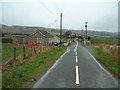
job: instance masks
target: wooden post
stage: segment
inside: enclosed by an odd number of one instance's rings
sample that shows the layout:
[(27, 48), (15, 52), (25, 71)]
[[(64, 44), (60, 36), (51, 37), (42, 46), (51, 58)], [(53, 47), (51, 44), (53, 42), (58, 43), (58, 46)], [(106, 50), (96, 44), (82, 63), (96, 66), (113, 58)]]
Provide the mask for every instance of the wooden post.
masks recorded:
[(40, 53), (41, 51), (41, 46), (39, 46), (40, 48)]
[(32, 45), (31, 47), (31, 57), (32, 55)]
[(43, 52), (44, 50), (45, 43), (43, 46)]
[(14, 49), (14, 60), (16, 60), (16, 48), (12, 48)]
[(37, 54), (36, 47), (34, 47), (34, 51), (36, 55)]
[(62, 38), (62, 13), (60, 13), (60, 46), (62, 46), (62, 40), (61, 42)]
[(23, 48), (23, 61), (25, 58), (25, 45)]
[(41, 46), (41, 53), (42, 51), (42, 44)]
[(47, 51), (47, 41), (45, 46), (46, 48)]

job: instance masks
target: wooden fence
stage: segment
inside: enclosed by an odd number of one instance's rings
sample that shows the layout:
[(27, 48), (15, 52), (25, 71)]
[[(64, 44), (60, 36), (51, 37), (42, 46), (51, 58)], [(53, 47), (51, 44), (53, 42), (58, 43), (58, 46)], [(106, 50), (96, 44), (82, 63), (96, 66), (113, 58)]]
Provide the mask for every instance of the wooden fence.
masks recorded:
[(15, 46), (13, 49), (13, 56), (7, 60), (3, 61), (2, 66), (3, 66), (3, 70), (5, 66), (9, 64), (14, 64), (14, 62), (17, 62), (25, 59), (29, 59), (30, 57), (34, 56), (43, 52), (45, 52), (55, 47), (53, 46), (24, 46), (20, 49), (23, 49), (22, 52), (23, 50), (22, 54), (21, 54), (18, 56), (16, 56), (16, 53), (17, 49)]

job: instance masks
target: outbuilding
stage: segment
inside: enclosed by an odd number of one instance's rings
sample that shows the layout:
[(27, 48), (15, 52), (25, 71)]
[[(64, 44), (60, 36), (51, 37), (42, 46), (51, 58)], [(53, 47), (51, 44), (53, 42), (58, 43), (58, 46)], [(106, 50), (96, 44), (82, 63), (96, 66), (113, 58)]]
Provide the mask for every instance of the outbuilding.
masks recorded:
[(54, 36), (53, 36), (46, 31), (42, 30), (37, 30), (35, 33), (30, 35), (26, 34), (13, 34), (13, 43), (16, 44), (20, 44), (24, 45), (25, 43), (25, 45), (30, 44), (52, 44), (53, 41), (54, 43)]

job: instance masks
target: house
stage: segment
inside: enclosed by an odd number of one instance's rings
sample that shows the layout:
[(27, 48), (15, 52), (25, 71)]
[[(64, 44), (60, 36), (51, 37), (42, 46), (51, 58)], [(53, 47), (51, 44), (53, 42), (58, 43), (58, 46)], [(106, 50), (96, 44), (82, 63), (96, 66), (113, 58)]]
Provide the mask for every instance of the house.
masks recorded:
[(12, 34), (13, 38), (12, 36), (12, 43), (17, 44), (22, 44), (23, 42), (24, 37), (28, 36), (28, 34)]
[(34, 43), (37, 44), (52, 44), (53, 41), (54, 43), (54, 36), (53, 36), (46, 31), (42, 30), (37, 30), (34, 34), (30, 35), (26, 34), (13, 34), (13, 43), (16, 44), (23, 44), (21, 45)]
[(60, 43), (60, 38), (55, 35), (53, 35), (54, 37), (53, 38), (53, 42), (51, 43)]

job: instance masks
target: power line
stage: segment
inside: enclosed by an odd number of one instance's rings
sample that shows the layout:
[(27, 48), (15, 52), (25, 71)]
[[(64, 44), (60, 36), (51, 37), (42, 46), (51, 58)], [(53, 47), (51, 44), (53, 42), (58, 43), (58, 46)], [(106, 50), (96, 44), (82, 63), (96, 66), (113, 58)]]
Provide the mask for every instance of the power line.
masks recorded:
[(39, 2), (50, 14), (54, 15), (57, 19), (53, 20), (55, 21), (49, 26), (51, 27), (58, 21), (59, 17), (54, 13), (46, 6), (44, 2)]
[(48, 12), (57, 17), (57, 15), (52, 12), (43, 2), (39, 2)]
[[(58, 16), (49, 9), (44, 3), (45, 2), (39, 2), (47, 11), (56, 17), (57, 17), (57, 19), (49, 26), (52, 26), (58, 21)], [(52, 2), (52, 3), (55, 8), (55, 10), (59, 12), (60, 14), (60, 8), (59, 10), (57, 6), (56, 6), (55, 2)], [(74, 25), (75, 24), (76, 25), (74, 22), (77, 22), (77, 21), (70, 17), (69, 16), (68, 14), (67, 17), (68, 18), (70, 18), (68, 20), (72, 21)], [(80, 25), (78, 23), (76, 24)], [(57, 7), (57, 8), (56, 9), (56, 7)]]
[(52, 26), (57, 22), (59, 18), (58, 18), (49, 26)]
[(59, 12), (60, 13), (61, 12), (59, 8), (56, 4), (56, 2), (51, 2), (52, 4), (53, 7), (54, 5), (55, 10)]

